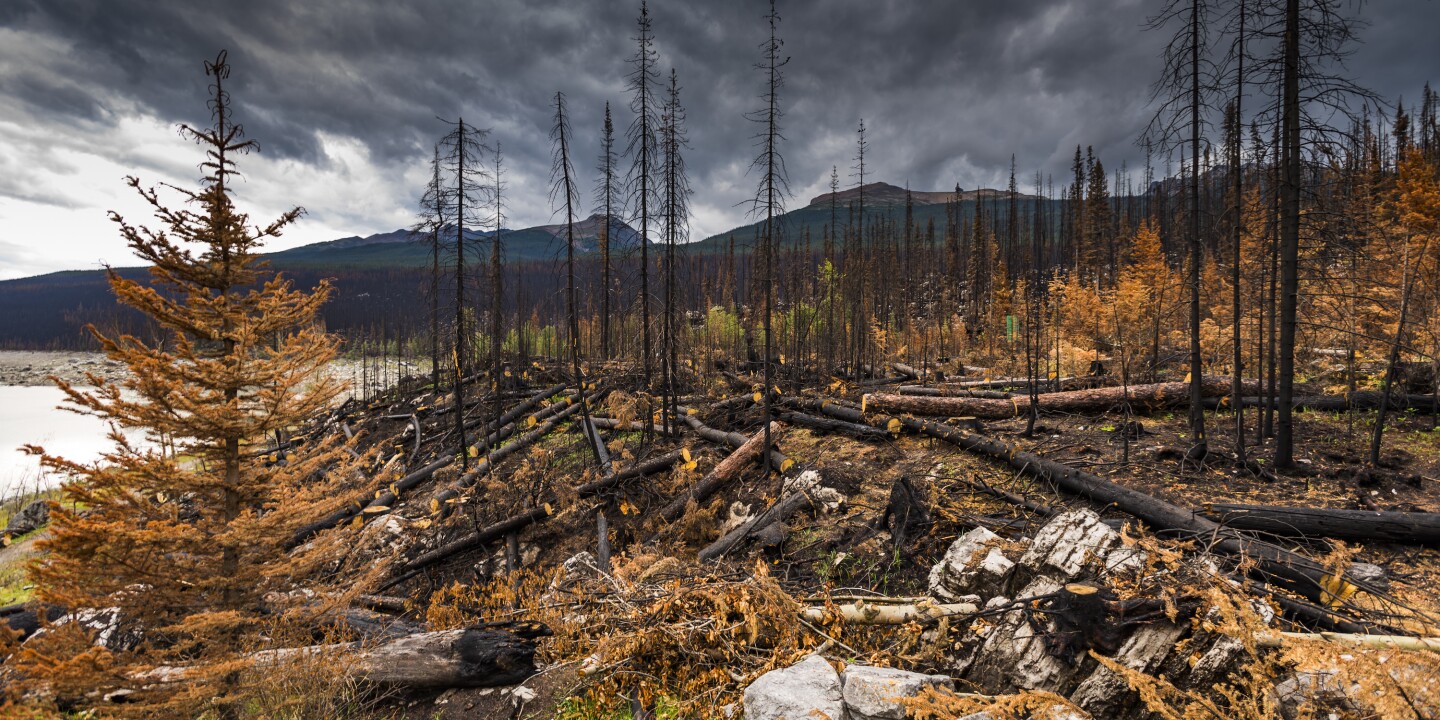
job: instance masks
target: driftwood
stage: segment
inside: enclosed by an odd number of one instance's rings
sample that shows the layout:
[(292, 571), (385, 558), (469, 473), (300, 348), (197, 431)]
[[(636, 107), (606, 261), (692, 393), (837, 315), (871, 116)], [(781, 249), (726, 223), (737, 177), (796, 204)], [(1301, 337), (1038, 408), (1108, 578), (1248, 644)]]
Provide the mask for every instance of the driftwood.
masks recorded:
[[(660, 517), (667, 522), (673, 522), (683, 515), (687, 506), (692, 500), (698, 503), (703, 502), (719, 488), (732, 481), (752, 462), (761, 455), (765, 438), (765, 431), (763, 429), (743, 443), (717, 465), (704, 477), (674, 499), (660, 511)], [(784, 426), (777, 422), (772, 422), (770, 426), (770, 435), (772, 442), (776, 441)]]
[[(962, 416), (989, 419), (1003, 419), (1023, 416), (1030, 410), (1029, 396), (1015, 396), (1008, 399), (984, 399), (957, 397), (931, 397), (876, 393), (864, 396), (863, 407), (885, 412), (932, 416)], [(1105, 411), (1127, 400), (1137, 409), (1161, 407), (1189, 400), (1189, 383), (1175, 382), (1041, 394), (1036, 398), (1040, 411)], [(1227, 395), (1230, 390), (1230, 379), (1216, 376), (1205, 378), (1202, 390), (1208, 396)], [(1248, 385), (1251, 392), (1259, 385), (1253, 382)]]
[(1422, 545), (1440, 545), (1440, 513), (1425, 513), (1268, 506), (1238, 504), (1210, 503), (1201, 512), (1228, 527), (1294, 537), (1322, 537), (1353, 540), (1363, 540)]
[[(1361, 585), (1351, 577), (1336, 578), (1325, 568), (1314, 560), (1244, 535), (1191, 511), (1145, 493), (1118, 485), (1095, 475), (1050, 460), (986, 436), (968, 433), (942, 423), (906, 418), (879, 418), (881, 428), (896, 420), (909, 430), (948, 442), (962, 449), (999, 460), (1022, 472), (1026, 472), (1053, 483), (1064, 491), (1086, 498), (1103, 506), (1113, 506), (1137, 518), (1159, 533), (1203, 538), (1213, 551), (1254, 559), (1256, 572), (1265, 580), (1308, 598), (1323, 603), (1333, 598), (1327, 588), (1336, 588), (1339, 582)], [(827, 414), (854, 422), (865, 421), (859, 410), (822, 402), (818, 404)]]

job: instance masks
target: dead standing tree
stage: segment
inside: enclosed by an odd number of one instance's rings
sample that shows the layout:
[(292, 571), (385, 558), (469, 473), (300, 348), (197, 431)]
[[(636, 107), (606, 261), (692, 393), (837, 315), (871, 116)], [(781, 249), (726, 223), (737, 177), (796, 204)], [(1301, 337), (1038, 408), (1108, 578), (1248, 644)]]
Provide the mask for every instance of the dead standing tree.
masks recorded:
[(784, 199), (790, 194), (783, 156), (779, 153), (779, 142), (783, 139), (781, 123), (783, 112), (778, 105), (778, 94), (783, 83), (782, 68), (788, 61), (788, 57), (781, 60), (780, 53), (783, 43), (776, 33), (780, 18), (771, 0), (770, 11), (765, 17), (770, 29), (769, 39), (760, 44), (765, 60), (756, 66), (766, 73), (766, 88), (761, 97), (764, 107), (747, 114), (748, 119), (764, 127), (755, 137), (758, 154), (750, 168), (761, 175), (750, 211), (753, 217), (762, 218), (760, 252), (763, 305), (762, 331), (763, 335), (763, 390), (765, 427), (761, 458), (768, 458), (772, 445), (770, 426), (774, 416), (772, 366), (773, 261), (777, 229), (776, 218), (784, 213)]
[(440, 313), (440, 278), (441, 236), (446, 223), (443, 198), (440, 149), (438, 145), (434, 149), (431, 180), (420, 200), (420, 213), (416, 224), (410, 229), (413, 234), (427, 236), (430, 248), (431, 270), (430, 280), (427, 288), (430, 302), (430, 344), (432, 391), (438, 394), (441, 388)]
[(1273, 41), (1270, 55), (1251, 59), (1261, 86), (1272, 99), (1260, 112), (1260, 117), (1279, 129), (1278, 163), (1278, 356), (1273, 364), (1278, 373), (1275, 465), (1283, 469), (1294, 465), (1294, 437), (1293, 426), (1295, 346), (1299, 301), (1299, 250), (1305, 177), (1302, 173), (1304, 145), (1314, 151), (1327, 150), (1338, 132), (1332, 123), (1338, 118), (1354, 124), (1353, 102), (1373, 103), (1374, 95), (1332, 69), (1342, 67), (1360, 23), (1341, 11), (1342, 0), (1278, 0), (1255, 8), (1253, 37)]
[(627, 181), (631, 205), (637, 212), (640, 260), (640, 297), (643, 373), (646, 390), (650, 389), (653, 362), (651, 344), (649, 270), (648, 249), (651, 205), (655, 192), (651, 179), (656, 167), (656, 133), (659, 123), (657, 102), (655, 94), (660, 81), (655, 69), (656, 59), (647, 2), (642, 2), (641, 13), (637, 21), (638, 30), (636, 54), (629, 60), (632, 68), (628, 76), (628, 85), (632, 93), (631, 109), (635, 116), (627, 132), (628, 143), (626, 153), (632, 159)]
[(662, 189), (663, 234), (665, 242), (665, 270), (663, 387), (662, 408), (665, 434), (672, 432), (673, 417), (678, 417), (678, 397), (675, 387), (678, 370), (679, 332), (676, 265), (678, 246), (688, 240), (688, 209), (691, 190), (681, 149), (688, 147), (684, 110), (679, 99), (678, 76), (672, 67), (667, 99), (665, 103), (660, 140), (663, 154)]
[(566, 114), (564, 93), (556, 92), (554, 102), (555, 114), (551, 138), (554, 145), (553, 155), (551, 201), (562, 205), (565, 218), (566, 289), (568, 352), (577, 389), (577, 396), (587, 441), (602, 472), (608, 474), (598, 434), (593, 431), (586, 396), (586, 383), (580, 363), (579, 328), (576, 298), (574, 218), (579, 201), (579, 195), (570, 158), (569, 141), (571, 133)]
[(487, 174), (483, 164), (483, 155), (488, 149), (483, 142), (487, 131), (466, 124), (462, 117), (452, 124), (452, 129), (441, 141), (441, 158), (448, 177), (441, 195), (445, 206), (454, 208), (455, 241), (454, 258), (455, 299), (454, 304), (455, 317), (453, 357), (454, 362), (455, 428), (461, 450), (462, 469), (468, 470), (470, 461), (464, 426), (464, 387), (465, 367), (468, 356), (465, 340), (470, 333), (467, 327), (464, 291), (467, 279), (465, 271), (466, 251), (466, 222), (480, 228), (484, 223), (477, 213), (493, 189), (486, 182)]
[(1215, 66), (1210, 59), (1209, 4), (1204, 0), (1170, 0), (1160, 14), (1149, 20), (1149, 28), (1160, 29), (1172, 25), (1179, 26), (1164, 51), (1164, 68), (1153, 89), (1154, 95), (1161, 103), (1145, 132), (1144, 141), (1171, 148), (1186, 141), (1190, 145), (1191, 172), (1188, 178), (1188, 283), (1190, 291), (1189, 316), (1189, 372), (1191, 387), (1189, 409), (1189, 426), (1193, 442), (1185, 457), (1196, 463), (1202, 463), (1208, 452), (1204, 421), (1200, 337), (1200, 269), (1203, 258), (1201, 230), (1200, 173), (1200, 145), (1209, 116), (1214, 110), (1213, 95), (1218, 85)]
[(616, 154), (614, 148), (614, 130), (609, 102), (606, 102), (600, 156), (598, 165), (599, 181), (595, 191), (596, 206), (604, 218), (604, 222), (599, 231), (598, 245), (601, 258), (601, 278), (602, 282), (600, 326), (601, 342), (600, 354), (602, 359), (608, 360), (612, 358), (610, 341), (611, 333), (610, 323), (612, 287), (612, 252), (614, 217), (619, 198), (616, 186)]

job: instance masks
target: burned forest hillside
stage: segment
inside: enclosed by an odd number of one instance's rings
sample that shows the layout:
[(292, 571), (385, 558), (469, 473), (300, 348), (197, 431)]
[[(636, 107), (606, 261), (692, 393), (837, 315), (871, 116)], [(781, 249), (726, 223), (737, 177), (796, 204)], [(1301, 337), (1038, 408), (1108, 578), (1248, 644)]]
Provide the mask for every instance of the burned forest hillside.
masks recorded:
[[(0, 551), (0, 717), (700, 720), (1350, 719), (1440, 717), (1440, 176), (1440, 98), (1425, 84), (1417, 101), (1380, 98), (1344, 70), (1363, 18), (1327, 0), (1166, 3), (1144, 26), (1161, 43), (1148, 105), (1106, 109), (1117, 128), (1140, 111), (1136, 155), (1057, 134), (1035, 158), (977, 148), (928, 159), (898, 130), (857, 118), (839, 136), (821, 120), (847, 102), (903, 104), (908, 94), (875, 89), (822, 104), (791, 27), (774, 0), (744, 25), (744, 148), (709, 118), (737, 81), (693, 68), (728, 30), (672, 35), (646, 2), (618, 29), (614, 76), (588, 76), (590, 44), (526, 55), (525, 92), (480, 109), (445, 92), (420, 134), (391, 114), (414, 106), (378, 90), (401, 54), (437, 51), (431, 37), (381, 62), (325, 69), (326, 83), (369, 72), (387, 140), (367, 150), (404, 156), (409, 228), (273, 251), (308, 210), (278, 197), (241, 120), (274, 130), (276, 67), (236, 50), (206, 50), (203, 77), (171, 85), (209, 120), (179, 124), (178, 150), (202, 175), (188, 184), (128, 177), (144, 214), (110, 213), (138, 267), (0, 282), (0, 347), (88, 349), (106, 355), (53, 371), (65, 407), (108, 424), (104, 454), (82, 462), (27, 441), (50, 484), (5, 503), (6, 547)], [(466, 63), (436, 61), (436, 75), (405, 79), (406, 91), (435, 91), (442, 78), (501, 83)], [(541, 38), (591, 26), (577, 10), (536, 14)], [(904, 67), (927, 64), (941, 40), (915, 31)], [(744, 173), (746, 201), (720, 225), (714, 208)], [(931, 178), (927, 190), (885, 181), (901, 160)], [(299, 178), (311, 160), (279, 139), (284, 165)], [(389, 201), (376, 195), (335, 201), (347, 210)], [(330, 165), (361, 161), (323, 143)], [(947, 186), (954, 171), (994, 180)], [(700, 174), (722, 145), (724, 170)], [(537, 72), (558, 87), (531, 95)]]

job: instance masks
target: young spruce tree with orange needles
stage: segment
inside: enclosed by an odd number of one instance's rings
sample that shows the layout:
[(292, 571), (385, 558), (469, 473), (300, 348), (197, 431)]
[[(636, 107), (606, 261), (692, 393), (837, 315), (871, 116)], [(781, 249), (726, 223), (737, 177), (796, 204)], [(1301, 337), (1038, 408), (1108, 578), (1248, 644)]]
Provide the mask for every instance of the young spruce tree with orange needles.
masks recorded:
[[(114, 614), (115, 622), (103, 631), (93, 622), (64, 622), (28, 643), (18, 663), (30, 689), (63, 705), (92, 705), (122, 689), (131, 715), (235, 716), (246, 689), (244, 653), (260, 646), (299, 570), (281, 546), (299, 524), (351, 498), (336, 489), (350, 459), (336, 443), (316, 442), (277, 452), (266, 440), (294, 429), (330, 406), (342, 387), (319, 372), (336, 354), (337, 341), (318, 326), (315, 315), (331, 292), (326, 283), (307, 293), (265, 270), (255, 257), (263, 241), (276, 237), (303, 212), (297, 207), (267, 225), (252, 225), (230, 197), (236, 156), (256, 148), (233, 120), (224, 82), (230, 72), (223, 52), (204, 67), (210, 79), (212, 126), (203, 130), (181, 125), (181, 132), (206, 149), (199, 190), (176, 189), (188, 206), (174, 210), (132, 176), (128, 181), (152, 207), (161, 229), (133, 225), (111, 213), (130, 249), (152, 266), (148, 285), (109, 273), (117, 300), (146, 314), (165, 330), (166, 342), (152, 346), (133, 336), (108, 337), (90, 327), (110, 358), (124, 363), (132, 374), (117, 385), (91, 378), (93, 390), (56, 381), (80, 411), (109, 421), (116, 447), (94, 466), (48, 456), (48, 467), (71, 474), (62, 502), (54, 505), (46, 555), (32, 568), (38, 599), (85, 618), (92, 609)], [(144, 669), (161, 665), (185, 668), (184, 682), (154, 682)], [(159, 448), (128, 443), (119, 430), (144, 430)]]

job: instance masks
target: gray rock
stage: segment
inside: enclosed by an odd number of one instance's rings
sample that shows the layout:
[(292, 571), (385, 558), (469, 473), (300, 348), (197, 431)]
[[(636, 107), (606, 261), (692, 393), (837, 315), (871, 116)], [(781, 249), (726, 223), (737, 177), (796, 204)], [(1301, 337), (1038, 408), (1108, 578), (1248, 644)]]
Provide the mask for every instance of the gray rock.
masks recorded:
[(11, 517), (4, 531), (7, 535), (14, 537), (26, 534), (46, 525), (49, 519), (49, 511), (48, 500), (35, 500), (28, 504), (22, 509)]
[(840, 676), (828, 662), (818, 655), (811, 655), (787, 668), (774, 670), (763, 675), (748, 686), (744, 693), (744, 717), (749, 720), (847, 720)]
[(1077, 509), (1057, 516), (1044, 525), (1037, 533), (1019, 563), (1025, 569), (1035, 574), (1051, 576), (1063, 582), (1117, 572), (1136, 571), (1144, 568), (1144, 552), (1124, 546), (1120, 534), (1102, 521), (1098, 515), (1088, 509)]
[(929, 590), (933, 596), (947, 602), (957, 602), (960, 597), (967, 595), (990, 597), (1001, 593), (1014, 563), (994, 546), (1000, 541), (999, 537), (985, 527), (978, 527), (961, 536), (950, 546), (945, 555), (932, 569), (929, 578)]
[(926, 687), (942, 687), (953, 690), (953, 682), (945, 675), (928, 675), (889, 668), (849, 665), (842, 676), (843, 698), (851, 720), (904, 720), (907, 716), (906, 709), (899, 699), (918, 697)]

